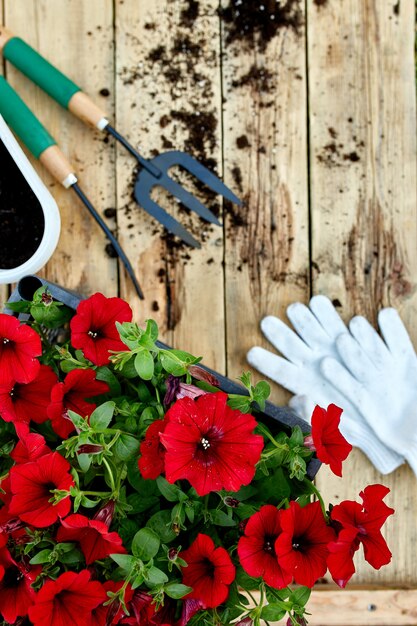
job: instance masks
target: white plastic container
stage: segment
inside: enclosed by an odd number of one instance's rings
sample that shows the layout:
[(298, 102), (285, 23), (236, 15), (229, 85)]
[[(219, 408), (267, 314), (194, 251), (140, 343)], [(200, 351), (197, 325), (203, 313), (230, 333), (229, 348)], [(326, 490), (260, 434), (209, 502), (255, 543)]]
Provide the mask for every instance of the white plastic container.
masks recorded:
[(52, 255), (58, 243), (61, 225), (58, 206), (49, 191), (43, 183), (20, 147), (17, 141), (0, 114), (0, 138), (32, 190), (38, 199), (44, 215), (44, 230), (42, 238), (38, 247), (30, 258), (17, 267), (8, 269), (0, 269), (0, 284), (7, 284), (16, 282), (25, 275), (34, 274), (44, 266)]

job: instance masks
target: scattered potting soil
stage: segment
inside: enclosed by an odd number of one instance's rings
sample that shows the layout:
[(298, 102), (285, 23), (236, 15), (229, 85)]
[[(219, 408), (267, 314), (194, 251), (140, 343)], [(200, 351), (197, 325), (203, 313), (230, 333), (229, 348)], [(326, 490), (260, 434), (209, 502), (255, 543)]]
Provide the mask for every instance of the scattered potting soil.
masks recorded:
[(274, 0), (230, 0), (228, 5), (219, 9), (218, 12), (226, 27), (225, 44), (229, 45), (238, 42), (243, 48), (250, 49), (257, 47), (260, 51), (264, 51), (271, 40), (280, 28), (292, 28), (297, 34), (303, 24), (302, 5), (302, 0), (289, 0), (279, 3)]
[(35, 253), (41, 242), (44, 231), (44, 215), (39, 201), (2, 142), (0, 142), (0, 269), (9, 269), (17, 267), (25, 262)]

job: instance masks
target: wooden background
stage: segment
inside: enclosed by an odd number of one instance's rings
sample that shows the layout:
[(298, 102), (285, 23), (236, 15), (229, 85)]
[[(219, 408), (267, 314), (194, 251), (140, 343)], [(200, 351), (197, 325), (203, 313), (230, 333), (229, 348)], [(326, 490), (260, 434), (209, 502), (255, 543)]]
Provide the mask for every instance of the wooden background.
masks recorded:
[[(230, 187), (245, 200), (243, 209), (220, 205), (218, 198), (209, 197), (209, 205), (222, 213), (224, 228), (210, 227), (184, 212), (162, 194), (157, 198), (172, 209), (203, 243), (201, 251), (173, 246), (149, 217), (131, 201), (134, 161), (123, 149), (96, 132), (87, 129), (10, 66), (4, 68), (8, 79), (48, 128), (74, 164), (83, 188), (99, 210), (116, 209), (116, 218), (107, 219), (130, 257), (147, 298), (140, 303), (117, 262), (105, 253), (105, 238), (73, 194), (60, 188), (38, 167), (60, 206), (63, 228), (58, 248), (43, 273), (47, 278), (88, 295), (99, 290), (109, 296), (119, 294), (131, 303), (138, 322), (153, 316), (159, 323), (162, 338), (170, 344), (205, 356), (205, 363), (236, 378), (246, 366), (245, 353), (254, 344), (266, 345), (259, 331), (259, 320), (268, 313), (284, 317), (287, 305), (296, 300), (307, 302), (312, 294), (323, 293), (333, 299), (345, 321), (359, 312), (374, 320), (380, 306), (397, 306), (417, 346), (417, 293), (416, 122), (414, 52), (414, 0), (282, 0), (291, 24), (278, 26), (268, 42), (257, 37), (231, 40), (230, 26), (219, 18), (216, 0), (3, 0), (3, 23), (54, 62), (109, 112), (118, 129), (147, 156), (168, 148), (185, 149), (214, 165)], [(386, 537), (393, 554), (392, 564), (377, 572), (359, 559), (355, 583), (409, 588), (417, 585), (417, 481), (406, 466), (382, 478), (356, 449), (344, 467), (344, 478), (339, 480), (322, 468), (317, 481), (327, 501), (356, 497), (365, 484), (383, 481), (392, 491), (386, 502), (398, 512), (387, 523)], [(417, 624), (416, 597), (413, 591), (386, 619), (372, 612), (373, 623)], [(275, 385), (272, 400), (284, 404), (289, 395)], [(369, 623), (366, 604), (354, 623)], [(275, 2), (264, 0), (264, 11), (274, 12)], [(336, 622), (316, 616), (311, 624)], [(243, 1), (259, 12), (261, 3)]]

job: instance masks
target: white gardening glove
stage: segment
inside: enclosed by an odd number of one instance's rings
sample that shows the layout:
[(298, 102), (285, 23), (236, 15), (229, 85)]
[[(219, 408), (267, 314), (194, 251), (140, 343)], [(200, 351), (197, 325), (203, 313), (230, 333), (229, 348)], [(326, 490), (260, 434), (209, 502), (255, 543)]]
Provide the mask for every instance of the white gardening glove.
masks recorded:
[(296, 332), (292, 331), (289, 327), (276, 317), (268, 316), (261, 321), (261, 328), (266, 337), (285, 358), (258, 347), (251, 348), (247, 356), (248, 362), (261, 372), (296, 395), (290, 404), (303, 418), (309, 420), (316, 404), (326, 408), (332, 402), (343, 409), (340, 427), (342, 433), (351, 444), (360, 448), (368, 457), (376, 468), (383, 474), (389, 473), (395, 469), (403, 462), (403, 458), (385, 445), (378, 439), (354, 404), (343, 396), (323, 375), (320, 369), (320, 363), (326, 357), (339, 358), (336, 346), (336, 339), (341, 335), (348, 335), (348, 330), (328, 298), (319, 294), (310, 300), (309, 308), (300, 303), (291, 304), (287, 310), (287, 315)]
[(364, 418), (384, 443), (404, 456), (417, 476), (417, 357), (407, 332), (396, 310), (392, 308), (381, 309), (378, 318), (378, 323), (384, 342), (365, 318), (359, 316), (352, 319), (349, 326), (351, 334), (337, 337), (336, 343), (340, 358), (325, 358), (321, 364), (321, 370), (326, 380), (344, 395)]

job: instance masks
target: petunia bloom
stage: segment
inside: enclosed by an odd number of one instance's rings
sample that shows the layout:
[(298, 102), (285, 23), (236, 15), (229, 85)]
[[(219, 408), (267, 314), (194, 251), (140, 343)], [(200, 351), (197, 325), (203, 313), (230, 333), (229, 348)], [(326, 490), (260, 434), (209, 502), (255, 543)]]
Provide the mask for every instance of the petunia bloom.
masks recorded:
[(352, 501), (345, 501), (333, 507), (330, 517), (339, 529), (337, 539), (329, 544), (328, 568), (333, 578), (339, 586), (344, 587), (355, 571), (353, 556), (358, 549), (361, 543), (363, 544), (365, 560), (369, 562), (375, 569), (379, 569), (390, 562), (392, 555), (381, 532), (381, 528), (388, 517), (394, 513), (394, 509), (390, 508), (382, 500), (391, 491), (386, 487), (380, 484), (368, 485), (359, 495), (362, 499), (362, 504)]
[(0, 613), (5, 621), (11, 624), (15, 623), (17, 617), (25, 617), (28, 613), (29, 607), (33, 605), (36, 595), (32, 585), (42, 570), (42, 566), (31, 566), (23, 561), (18, 563), (14, 560), (7, 549), (2, 549), (0, 552), (0, 564), (4, 572), (0, 584)]
[(32, 433), (28, 432), (27, 434), (21, 435), (18, 441), (10, 455), (13, 460), (18, 464), (26, 463), (35, 460), (44, 455), (52, 452), (50, 448), (46, 444), (44, 437), (37, 433)]
[(282, 531), (275, 543), (275, 549), (279, 563), (284, 569), (292, 574), (296, 583), (311, 588), (319, 578), (327, 572), (328, 543), (335, 539), (335, 531), (327, 524), (318, 501), (306, 505), (302, 508), (296, 501), (290, 501), (290, 508), (280, 511), (280, 518)]
[(35, 604), (29, 608), (29, 617), (34, 626), (91, 626), (92, 620), (92, 611), (107, 599), (107, 595), (100, 582), (90, 580), (91, 575), (88, 570), (83, 570), (78, 574), (70, 571), (63, 573), (55, 580), (46, 581), (37, 594)]
[(51, 392), (50, 404), (47, 410), (48, 417), (51, 419), (52, 427), (57, 434), (65, 439), (75, 429), (74, 425), (68, 416), (68, 409), (84, 417), (91, 415), (97, 405), (86, 400), (93, 397), (105, 393), (110, 390), (106, 382), (97, 380), (95, 371), (91, 369), (74, 369), (69, 372), (64, 381), (54, 385)]
[(205, 394), (194, 400), (186, 397), (177, 401), (165, 415), (169, 422), (160, 437), (166, 450), (165, 461), (165, 471), (167, 480), (172, 483), (180, 479), (187, 479), (200, 496), (223, 489), (237, 492), (241, 486), (249, 484), (254, 476), (256, 464), (259, 460), (263, 446), (263, 437), (253, 434), (256, 422), (252, 415), (242, 413), (227, 406), (227, 395), (222, 392)]
[(124, 554), (126, 551), (122, 544), (122, 540), (117, 532), (109, 532), (108, 527), (104, 522), (98, 520), (90, 519), (80, 514), (73, 514), (61, 520), (61, 525), (57, 533), (57, 542), (78, 541), (85, 558), (86, 564), (89, 565), (112, 554)]
[(57, 376), (49, 366), (41, 365), (36, 378), (28, 383), (19, 383), (13, 380), (0, 384), (0, 415), (3, 420), (9, 422), (28, 422), (33, 421), (38, 424), (42, 423), (48, 419), (47, 408), (50, 402), (51, 389), (57, 381)]
[(140, 446), (140, 450), (141, 456), (138, 461), (138, 466), (141, 474), (144, 479), (155, 479), (163, 473), (165, 461), (165, 449), (160, 440), (160, 435), (164, 430), (168, 422), (167, 418), (152, 422), (146, 432), (145, 437)]
[(29, 326), (21, 323), (15, 318), (9, 315), (0, 313), (0, 383), (7, 383), (13, 380), (22, 383), (29, 383), (36, 377), (39, 371), (40, 365), (37, 357), (42, 355), (42, 351), (41, 340), (38, 334)]
[(326, 410), (317, 405), (312, 413), (311, 424), (312, 428), (311, 435), (316, 451), (317, 457), (324, 463), (329, 465), (333, 473), (338, 476), (342, 477), (342, 463), (347, 457), (352, 449), (351, 444), (346, 441), (339, 429), (340, 418), (342, 413), (342, 409), (331, 403)]
[(22, 520), (38, 528), (43, 528), (51, 525), (56, 522), (59, 517), (64, 517), (69, 513), (71, 505), (69, 496), (63, 498), (56, 504), (50, 501), (53, 496), (52, 491), (56, 489), (67, 491), (75, 483), (69, 471), (71, 466), (66, 459), (57, 452), (53, 452), (40, 457), (35, 461), (13, 466), (10, 471), (10, 486), (12, 497), (9, 507), (10, 514), (18, 516)]
[(132, 311), (128, 303), (118, 297), (106, 298), (102, 293), (96, 293), (78, 305), (76, 314), (70, 322), (71, 334), (71, 342), (74, 348), (81, 349), (86, 358), (96, 365), (105, 365), (109, 363), (109, 351), (119, 351), (126, 350), (126, 346), (120, 339), (115, 323), (131, 322), (132, 318)]
[(229, 585), (235, 580), (235, 568), (227, 551), (222, 547), (216, 547), (210, 536), (200, 533), (190, 547), (179, 554), (180, 558), (186, 561), (188, 567), (182, 568), (183, 584), (194, 588), (185, 598), (199, 599), (205, 608), (214, 608), (220, 605), (227, 599), (229, 592)]
[(157, 609), (156, 604), (153, 597), (144, 591), (137, 589), (134, 593), (132, 598), (127, 607), (130, 615), (121, 619), (119, 624), (135, 626), (141, 625), (146, 626), (171, 626), (173, 622), (175, 611), (175, 606), (169, 600), (164, 602), (164, 605)]
[(285, 570), (279, 565), (275, 550), (275, 542), (281, 532), (280, 514), (276, 507), (272, 505), (263, 505), (258, 512), (251, 516), (246, 525), (244, 536), (239, 539), (238, 546), (238, 554), (240, 562), (244, 570), (252, 577), (262, 577), (265, 582), (271, 587), (278, 589), (282, 589), (292, 582), (292, 574)]

